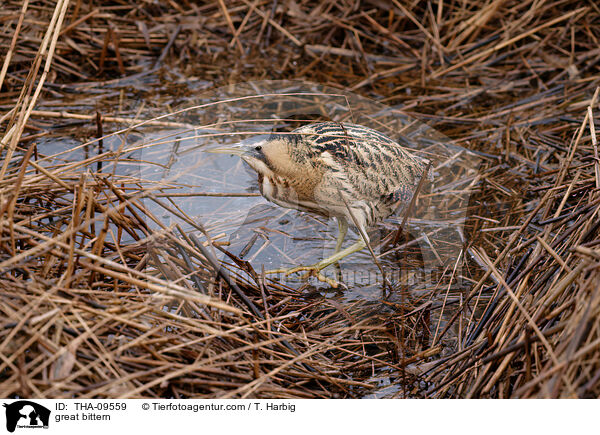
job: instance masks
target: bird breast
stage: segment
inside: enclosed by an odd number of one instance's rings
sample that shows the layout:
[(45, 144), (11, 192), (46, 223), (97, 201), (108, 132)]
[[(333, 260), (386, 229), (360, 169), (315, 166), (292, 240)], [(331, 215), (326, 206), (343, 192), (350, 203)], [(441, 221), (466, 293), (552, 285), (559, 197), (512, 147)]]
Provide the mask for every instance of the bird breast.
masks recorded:
[(303, 180), (297, 179), (288, 179), (277, 175), (271, 171), (267, 172), (258, 172), (258, 180), (260, 192), (266, 199), (274, 203), (283, 207), (316, 213), (327, 216), (328, 212), (324, 209), (315, 201), (314, 186), (305, 177)]

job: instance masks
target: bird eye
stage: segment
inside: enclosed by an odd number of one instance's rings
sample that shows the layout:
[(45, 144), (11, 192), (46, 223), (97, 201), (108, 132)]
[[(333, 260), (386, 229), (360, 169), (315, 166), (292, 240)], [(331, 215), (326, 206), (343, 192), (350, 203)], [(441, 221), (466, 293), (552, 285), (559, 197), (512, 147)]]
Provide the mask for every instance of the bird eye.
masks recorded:
[(257, 151), (258, 151), (262, 150), (262, 146), (258, 145), (260, 146), (256, 146), (255, 149)]

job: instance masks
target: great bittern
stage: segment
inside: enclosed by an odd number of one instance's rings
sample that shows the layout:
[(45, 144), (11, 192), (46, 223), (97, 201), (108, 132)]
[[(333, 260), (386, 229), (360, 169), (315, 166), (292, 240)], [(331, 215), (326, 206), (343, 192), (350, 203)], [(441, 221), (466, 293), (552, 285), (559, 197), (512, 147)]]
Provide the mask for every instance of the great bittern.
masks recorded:
[[(289, 133), (274, 133), (264, 138), (256, 138), (251, 142), (245, 141), (236, 145), (209, 149), (205, 151), (238, 155), (257, 172), (260, 191), (265, 198), (283, 207), (311, 212), (327, 217), (336, 217), (339, 230), (334, 254), (311, 266), (300, 266), (285, 270), (272, 271), (290, 273), (306, 270), (315, 274), (319, 279), (329, 281), (319, 274), (321, 270), (349, 255), (363, 249), (369, 241), (366, 229), (391, 215), (397, 208), (408, 204), (427, 166), (426, 160), (416, 156), (380, 132), (363, 126), (333, 122), (318, 122), (298, 128)], [(358, 242), (342, 250), (349, 223), (360, 231)]]

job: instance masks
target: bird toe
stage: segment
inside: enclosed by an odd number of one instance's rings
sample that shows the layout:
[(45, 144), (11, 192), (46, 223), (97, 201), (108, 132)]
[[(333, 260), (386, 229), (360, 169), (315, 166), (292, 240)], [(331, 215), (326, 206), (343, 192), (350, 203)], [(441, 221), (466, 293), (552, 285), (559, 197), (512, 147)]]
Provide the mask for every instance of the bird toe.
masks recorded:
[(292, 274), (305, 271), (306, 273), (302, 275), (301, 279), (307, 279), (310, 277), (315, 277), (320, 281), (325, 283), (329, 285), (333, 288), (339, 288), (341, 284), (337, 281), (333, 279), (327, 277), (320, 273), (323, 268), (318, 262), (317, 264), (306, 266), (298, 266), (286, 269), (279, 269), (271, 270), (264, 272), (267, 274), (283, 274), (284, 276), (288, 276)]
[(318, 279), (318, 280), (327, 284), (333, 288), (336, 289), (340, 287), (341, 283), (333, 279), (327, 277), (323, 275), (319, 272), (317, 268), (313, 268), (303, 276), (303, 279), (308, 279), (308, 277), (313, 276)]

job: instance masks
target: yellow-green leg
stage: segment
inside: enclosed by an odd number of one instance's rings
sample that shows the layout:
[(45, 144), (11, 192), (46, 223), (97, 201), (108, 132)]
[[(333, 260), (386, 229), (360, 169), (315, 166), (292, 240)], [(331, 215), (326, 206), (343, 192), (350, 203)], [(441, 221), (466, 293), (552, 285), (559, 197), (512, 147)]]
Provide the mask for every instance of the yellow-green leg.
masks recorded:
[(323, 269), (354, 253), (359, 251), (366, 247), (365, 241), (361, 238), (352, 245), (340, 251), (335, 253), (329, 257), (320, 261), (314, 265), (310, 266), (300, 266), (291, 270), (290, 273), (301, 270), (316, 270), (319, 272)]
[(268, 274), (279, 273), (284, 273), (286, 276), (297, 272), (304, 271), (308, 272), (307, 276), (313, 275), (322, 282), (326, 282), (334, 288), (338, 287), (339, 283), (322, 275), (320, 272), (325, 268), (337, 262), (345, 257), (361, 250), (366, 247), (365, 241), (361, 238), (356, 242), (350, 246), (313, 265), (307, 266), (299, 266), (287, 269), (278, 269), (264, 272)]
[(352, 254), (361, 250), (367, 246), (365, 240), (361, 237), (352, 245), (342, 250), (341, 248), (348, 229), (348, 225), (346, 219), (338, 219), (338, 227), (339, 231), (334, 254), (313, 265), (307, 266), (299, 266), (286, 269), (279, 269), (267, 271), (266, 273), (284, 273), (286, 276), (290, 274), (302, 271), (308, 271), (308, 275), (313, 275), (321, 281), (326, 282), (336, 289), (340, 284), (320, 274), (321, 270), (331, 265)]
[(344, 218), (337, 218), (338, 226), (338, 233), (335, 251), (334, 251), (336, 254), (340, 252), (346, 235), (347, 235), (348, 227), (348, 223), (346, 219)]

